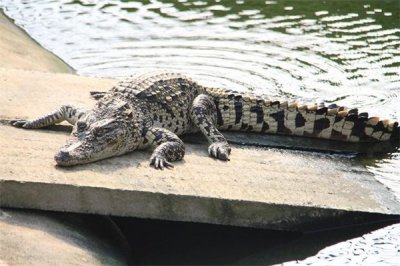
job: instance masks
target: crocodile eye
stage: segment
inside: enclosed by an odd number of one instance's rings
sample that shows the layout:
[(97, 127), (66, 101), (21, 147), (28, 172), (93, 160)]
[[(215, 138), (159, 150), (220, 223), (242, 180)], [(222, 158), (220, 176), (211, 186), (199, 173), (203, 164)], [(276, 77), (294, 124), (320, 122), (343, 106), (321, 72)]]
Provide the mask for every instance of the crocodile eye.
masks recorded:
[(80, 130), (82, 130), (86, 128), (87, 126), (87, 124), (86, 123), (82, 121), (78, 121), (77, 124), (77, 128)]

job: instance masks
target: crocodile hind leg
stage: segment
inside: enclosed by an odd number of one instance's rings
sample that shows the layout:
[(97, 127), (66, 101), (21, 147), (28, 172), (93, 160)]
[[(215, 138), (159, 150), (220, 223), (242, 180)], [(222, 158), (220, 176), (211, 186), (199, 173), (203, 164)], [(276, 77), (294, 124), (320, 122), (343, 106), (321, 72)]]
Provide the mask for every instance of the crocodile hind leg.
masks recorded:
[(190, 115), (193, 122), (197, 126), (207, 139), (210, 144), (208, 151), (211, 156), (221, 160), (229, 160), (231, 149), (227, 141), (223, 135), (219, 132), (215, 125), (216, 117), (216, 107), (212, 99), (206, 95), (202, 94), (197, 96), (193, 102)]
[(37, 119), (31, 120), (11, 120), (11, 124), (16, 127), (20, 127), (28, 129), (33, 129), (40, 128), (59, 123), (66, 120), (71, 124), (75, 124), (81, 116), (82, 117), (85, 113), (85, 111), (68, 105), (64, 105), (55, 111), (41, 117)]
[(174, 167), (170, 162), (180, 160), (184, 157), (185, 151), (184, 144), (180, 138), (169, 130), (162, 128), (150, 128), (147, 132), (145, 136), (145, 142), (157, 147), (154, 150), (150, 159), (150, 165), (154, 166), (157, 169), (162, 169), (165, 167)]

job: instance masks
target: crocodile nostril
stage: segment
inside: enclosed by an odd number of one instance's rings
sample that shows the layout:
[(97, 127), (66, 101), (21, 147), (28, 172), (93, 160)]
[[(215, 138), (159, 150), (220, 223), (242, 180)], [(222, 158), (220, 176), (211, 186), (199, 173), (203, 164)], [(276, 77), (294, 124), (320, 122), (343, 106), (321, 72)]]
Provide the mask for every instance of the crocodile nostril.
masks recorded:
[(70, 158), (70, 156), (69, 152), (65, 151), (59, 151), (55, 156), (55, 160), (57, 163), (61, 163), (64, 162)]

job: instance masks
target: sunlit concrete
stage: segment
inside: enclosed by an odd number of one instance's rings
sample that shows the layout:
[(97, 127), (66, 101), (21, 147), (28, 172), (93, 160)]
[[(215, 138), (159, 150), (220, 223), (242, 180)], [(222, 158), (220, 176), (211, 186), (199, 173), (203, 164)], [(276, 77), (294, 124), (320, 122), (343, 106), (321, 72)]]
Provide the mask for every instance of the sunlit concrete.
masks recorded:
[(51, 129), (33, 130), (17, 129), (6, 124), (12, 118), (33, 118), (48, 112), (65, 103), (90, 107), (93, 103), (89, 96), (89, 90), (106, 90), (114, 84), (113, 80), (89, 78), (66, 74), (56, 74), (8, 69), (0, 69), (0, 119), (4, 122), (0, 126), (0, 179), (1, 206), (101, 214), (221, 224), (242, 226), (293, 230), (349, 212), (365, 212), (391, 214), (400, 214), (399, 208), (390, 193), (367, 173), (345, 162), (317, 155), (275, 150), (248, 148), (234, 148), (230, 162), (217, 161), (207, 156), (206, 143), (187, 144), (187, 153), (183, 161), (175, 163), (175, 169), (162, 171), (151, 168), (148, 163), (151, 151), (140, 151), (95, 163), (69, 168), (56, 168), (53, 156), (68, 138), (68, 127), (56, 127)]
[(33, 211), (5, 209), (0, 209), (0, 265), (91, 265), (126, 265), (127, 260), (113, 245), (111, 242), (100, 238), (94, 234), (95, 231), (90, 228), (81, 220), (84, 216), (74, 215), (66, 215)]
[(51, 72), (72, 72), (72, 69), (56, 56), (45, 49), (27, 35), (24, 31), (13, 24), (11, 20), (4, 15), (0, 8), (0, 67), (24, 69)]

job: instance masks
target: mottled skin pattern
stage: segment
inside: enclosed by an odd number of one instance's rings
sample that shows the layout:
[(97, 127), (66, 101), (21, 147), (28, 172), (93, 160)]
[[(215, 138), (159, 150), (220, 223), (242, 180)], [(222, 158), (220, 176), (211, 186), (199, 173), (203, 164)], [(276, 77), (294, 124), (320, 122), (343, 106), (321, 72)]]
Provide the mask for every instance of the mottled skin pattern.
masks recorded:
[(200, 130), (210, 143), (208, 150), (211, 156), (223, 160), (229, 160), (231, 148), (219, 130), (230, 130), (303, 136), (353, 142), (387, 141), (398, 139), (399, 135), (398, 123), (373, 117), (368, 117), (368, 113), (358, 113), (357, 109), (350, 109), (335, 105), (325, 106), (321, 104), (306, 105), (295, 102), (285, 102), (273, 101), (263, 96), (247, 95), (227, 90), (203, 87), (181, 74), (165, 72), (154, 72), (150, 73), (134, 75), (119, 83), (108, 92), (93, 92), (92, 96), (97, 100), (96, 104), (89, 112), (70, 106), (63, 106), (58, 110), (35, 120), (13, 120), (12, 125), (29, 129), (39, 128), (61, 122), (65, 120), (74, 125), (70, 140), (66, 144), (54, 157), (58, 165), (67, 166), (87, 163), (141, 149), (155, 147), (149, 163), (156, 168), (172, 167), (171, 162), (183, 159), (185, 151), (184, 145), (178, 136), (183, 134)]

